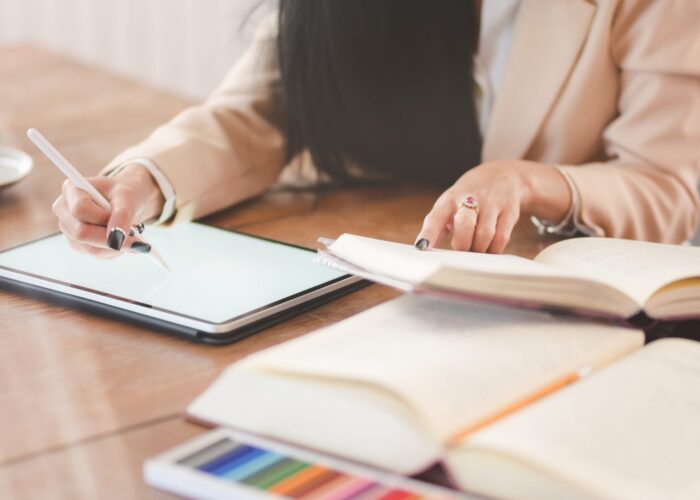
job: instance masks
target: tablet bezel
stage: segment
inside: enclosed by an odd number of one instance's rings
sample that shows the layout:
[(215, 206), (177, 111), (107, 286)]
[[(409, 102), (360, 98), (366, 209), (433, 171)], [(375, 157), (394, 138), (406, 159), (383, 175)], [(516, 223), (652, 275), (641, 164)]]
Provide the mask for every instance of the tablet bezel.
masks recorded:
[[(89, 307), (94, 302), (95, 309), (138, 321), (140, 316), (153, 320), (157, 325), (166, 329), (199, 337), (208, 337), (215, 342), (217, 337), (231, 337), (233, 332), (250, 327), (256, 327), (253, 331), (259, 331), (261, 323), (271, 319), (270, 324), (278, 322), (301, 311), (300, 308), (309, 303), (318, 304), (367, 284), (361, 278), (348, 274), (343, 275), (221, 322), (213, 322), (88, 288), (4, 266), (0, 264), (0, 285), (5, 284), (16, 291), (37, 292), (44, 298), (64, 298)], [(196, 224), (306, 251), (313, 255), (313, 249), (251, 234), (196, 222)], [(0, 254), (7, 252), (56, 236), (61, 233), (55, 233), (1, 250)], [(236, 340), (241, 336), (233, 336), (232, 340)]]

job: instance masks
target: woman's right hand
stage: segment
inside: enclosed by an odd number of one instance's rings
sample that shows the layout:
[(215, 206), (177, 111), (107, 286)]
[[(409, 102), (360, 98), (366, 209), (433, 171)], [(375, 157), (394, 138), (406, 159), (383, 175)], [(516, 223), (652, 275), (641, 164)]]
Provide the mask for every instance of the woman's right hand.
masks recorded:
[(122, 250), (145, 251), (148, 245), (129, 235), (129, 231), (132, 226), (154, 217), (162, 211), (164, 201), (161, 191), (150, 173), (144, 168), (138, 165), (131, 165), (113, 177), (94, 177), (87, 179), (109, 202), (112, 208), (111, 214), (98, 206), (87, 193), (69, 181), (64, 182), (61, 195), (57, 198), (52, 207), (54, 214), (58, 217), (59, 227), (75, 250), (102, 258), (112, 258), (120, 255)]

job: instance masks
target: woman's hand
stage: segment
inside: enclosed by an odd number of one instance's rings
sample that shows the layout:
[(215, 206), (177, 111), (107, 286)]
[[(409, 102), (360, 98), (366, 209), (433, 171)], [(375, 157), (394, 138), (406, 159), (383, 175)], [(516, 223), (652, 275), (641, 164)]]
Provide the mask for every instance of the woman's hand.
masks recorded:
[[(155, 181), (145, 168), (135, 165), (126, 168), (115, 177), (94, 177), (87, 180), (109, 201), (112, 208), (111, 214), (95, 204), (87, 193), (69, 181), (65, 181), (62, 188), (62, 193), (53, 204), (52, 210), (58, 218), (60, 229), (67, 238), (70, 245), (76, 250), (102, 258), (112, 258), (119, 255), (121, 249), (133, 248), (134, 251), (143, 251), (144, 244), (129, 236), (130, 227), (152, 217), (161, 212), (164, 202), (162, 195)], [(111, 230), (115, 228), (121, 228), (125, 234)]]
[[(416, 241), (416, 246), (421, 249), (433, 248), (447, 232), (452, 232), (452, 248), (456, 250), (496, 253), (502, 253), (510, 239), (512, 231), (521, 214), (535, 215), (544, 220), (559, 221), (565, 217), (571, 204), (571, 192), (562, 174), (552, 166), (528, 161), (510, 160), (502, 160), (484, 163), (468, 171), (451, 187), (440, 196), (427, 216)], [(461, 202), (471, 195), (478, 203), (478, 210), (459, 206)]]

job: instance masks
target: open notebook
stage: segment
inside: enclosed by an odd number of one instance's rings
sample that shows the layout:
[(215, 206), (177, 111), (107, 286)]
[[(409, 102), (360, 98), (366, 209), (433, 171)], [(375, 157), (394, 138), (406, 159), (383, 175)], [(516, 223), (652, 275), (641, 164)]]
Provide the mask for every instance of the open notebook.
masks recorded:
[(460, 295), (504, 303), (536, 307), (561, 308), (582, 313), (629, 319), (640, 313), (659, 320), (674, 320), (700, 317), (700, 248), (606, 238), (581, 238), (562, 241), (552, 245), (531, 260), (516, 256), (483, 254), (445, 250), (420, 251), (409, 245), (344, 234), (319, 255), (317, 262), (346, 270), (369, 279), (406, 290), (411, 289)]
[(643, 347), (644, 334), (636, 330), (554, 317), (542, 312), (473, 305), (426, 296), (406, 295), (327, 328), (254, 355), (231, 366), (187, 408), (189, 416), (199, 421), (242, 429), (405, 474), (418, 473), (441, 460), (457, 486), (469, 491), (502, 498), (584, 498), (595, 496), (622, 498), (699, 498), (700, 478), (696, 470), (700, 457), (700, 345), (688, 340), (662, 340)]

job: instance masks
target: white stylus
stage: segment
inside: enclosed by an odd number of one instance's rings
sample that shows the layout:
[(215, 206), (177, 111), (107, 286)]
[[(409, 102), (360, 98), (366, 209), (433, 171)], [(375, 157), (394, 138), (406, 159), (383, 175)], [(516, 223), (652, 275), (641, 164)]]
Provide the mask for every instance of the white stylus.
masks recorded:
[[(112, 208), (107, 199), (91, 184), (87, 180), (38, 130), (31, 128), (27, 132), (28, 137), (57, 168), (62, 171), (69, 180), (78, 187), (86, 192), (95, 203), (107, 212), (111, 212)], [(150, 251), (147, 255), (160, 266), (169, 271), (170, 269), (160, 254), (152, 246)], [(143, 237), (139, 237), (146, 243)]]

